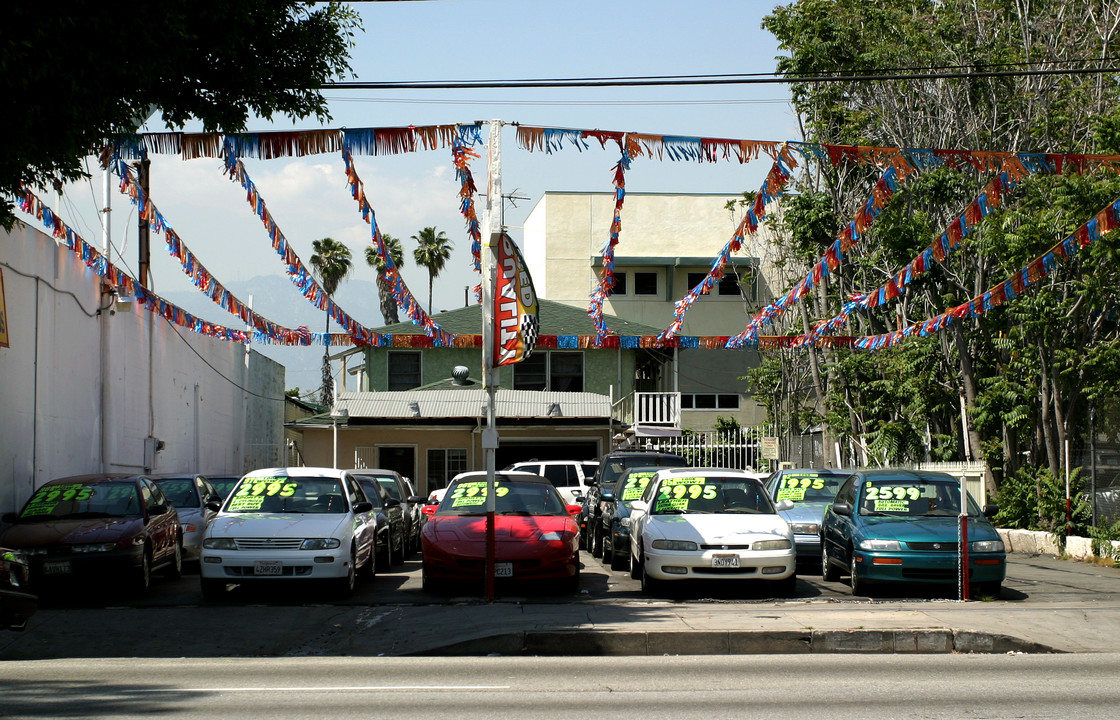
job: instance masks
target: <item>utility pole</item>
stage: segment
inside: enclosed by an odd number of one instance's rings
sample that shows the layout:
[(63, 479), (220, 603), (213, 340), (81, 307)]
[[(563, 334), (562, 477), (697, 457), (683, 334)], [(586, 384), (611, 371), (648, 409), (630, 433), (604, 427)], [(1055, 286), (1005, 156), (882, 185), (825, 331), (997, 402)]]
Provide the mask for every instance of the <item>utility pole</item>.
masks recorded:
[[(139, 256), (137, 280), (144, 289), (149, 289), (150, 257), (150, 230), (148, 214), (145, 207), (141, 206), (138, 221), (138, 250)], [(146, 157), (134, 164), (138, 174), (138, 183), (145, 201), (150, 203), (150, 160)]]

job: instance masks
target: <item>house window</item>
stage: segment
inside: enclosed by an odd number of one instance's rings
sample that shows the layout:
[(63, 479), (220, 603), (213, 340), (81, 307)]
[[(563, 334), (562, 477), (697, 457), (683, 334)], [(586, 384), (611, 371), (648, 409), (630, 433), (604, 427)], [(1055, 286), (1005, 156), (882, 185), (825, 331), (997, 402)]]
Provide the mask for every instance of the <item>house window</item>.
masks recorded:
[(389, 351), (388, 356), (388, 371), (387, 390), (392, 391), (407, 390), (421, 386), (421, 353), (412, 351)]
[[(715, 289), (716, 294), (723, 296), (739, 296), (743, 293), (740, 285), (738, 273), (731, 272), (727, 272), (718, 284)], [(695, 288), (707, 277), (708, 273), (704, 272), (691, 272), (687, 274), (688, 290), (690, 291)]]
[(681, 393), (681, 409), (700, 410), (740, 410), (740, 396), (736, 394), (725, 393), (721, 394), (711, 393)]
[(427, 488), (429, 493), (435, 489), (446, 487), (454, 476), (467, 470), (467, 450), (462, 448), (432, 448), (427, 450)]
[(583, 373), (583, 352), (542, 352), (538, 351), (513, 367), (514, 378), (513, 389), (522, 390), (569, 392), (582, 392), (584, 388)]
[(634, 295), (657, 295), (658, 291), (657, 272), (634, 272)]
[(612, 290), (612, 295), (618, 296), (627, 294), (627, 272), (616, 272), (613, 274), (614, 280), (614, 284)]

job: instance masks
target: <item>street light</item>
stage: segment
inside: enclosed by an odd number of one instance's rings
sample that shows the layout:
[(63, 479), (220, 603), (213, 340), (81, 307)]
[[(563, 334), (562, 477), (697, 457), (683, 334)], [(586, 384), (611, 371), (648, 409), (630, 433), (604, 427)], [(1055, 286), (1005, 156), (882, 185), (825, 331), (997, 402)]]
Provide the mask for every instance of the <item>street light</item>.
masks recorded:
[(334, 469), (338, 469), (338, 426), (340, 422), (344, 423), (348, 422), (348, 410), (344, 408), (340, 409), (332, 409), (330, 416), (332, 421), (333, 437), (333, 461), (332, 465)]

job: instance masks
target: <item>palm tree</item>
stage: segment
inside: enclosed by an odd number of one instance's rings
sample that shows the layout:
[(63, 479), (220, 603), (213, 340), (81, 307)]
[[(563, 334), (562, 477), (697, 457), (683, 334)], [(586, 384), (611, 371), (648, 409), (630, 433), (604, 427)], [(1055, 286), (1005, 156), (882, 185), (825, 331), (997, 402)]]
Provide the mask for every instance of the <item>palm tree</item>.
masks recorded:
[[(311, 266), (318, 272), (321, 287), (331, 300), (340, 282), (348, 275), (352, 267), (350, 250), (343, 244), (328, 237), (313, 241), (313, 254), (310, 259)], [(330, 408), (333, 404), (333, 376), (330, 369), (329, 356), (330, 348), (328, 344), (324, 349), (321, 404)], [(329, 333), (330, 314), (328, 310), (326, 320), (326, 332)]]
[(418, 266), (427, 268), (429, 276), (429, 291), (428, 314), (432, 314), (432, 300), (434, 280), (444, 268), (451, 254), (452, 243), (443, 232), (437, 230), (434, 226), (425, 228), (410, 238), (419, 244), (413, 253), (415, 262)]
[[(378, 254), (376, 246), (371, 244), (365, 247), (366, 263), (378, 272), (377, 281), (379, 292), (380, 308), (386, 325), (399, 323), (397, 305), (392, 293), (392, 286), (383, 275), (386, 269), (386, 264)], [(388, 234), (382, 234), (381, 238), (388, 256), (395, 268), (400, 269), (403, 264), (403, 250), (400, 240)]]

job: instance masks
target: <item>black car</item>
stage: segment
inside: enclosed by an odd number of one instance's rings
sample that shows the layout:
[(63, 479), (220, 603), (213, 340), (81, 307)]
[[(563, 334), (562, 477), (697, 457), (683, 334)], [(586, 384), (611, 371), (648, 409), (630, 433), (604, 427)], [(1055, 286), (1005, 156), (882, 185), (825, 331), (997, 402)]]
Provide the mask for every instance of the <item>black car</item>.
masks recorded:
[(35, 613), (38, 604), (36, 596), (30, 592), (30, 567), (25, 557), (8, 548), (0, 548), (0, 628), (20, 631), (24, 629), (29, 618)]
[(581, 533), (580, 538), (581, 548), (590, 549), (594, 557), (602, 556), (602, 540), (603, 532), (601, 526), (603, 509), (600, 505), (600, 494), (605, 489), (616, 490), (616, 485), (626, 470), (635, 467), (649, 466), (662, 467), (682, 467), (690, 465), (683, 457), (670, 453), (648, 451), (618, 451), (609, 453), (602, 457), (582, 502), (583, 509), (578, 519)]
[(392, 566), (404, 561), (407, 552), (408, 538), (404, 510), (400, 502), (391, 496), (386, 487), (373, 476), (365, 475), (354, 475), (368, 500), (373, 504), (376, 517), (375, 550), (376, 565), (379, 570), (387, 570)]
[(29, 559), (37, 591), (42, 594), (48, 584), (65, 581), (84, 581), (92, 587), (104, 587), (106, 576), (115, 575), (122, 578), (137, 592), (147, 592), (153, 571), (163, 569), (172, 577), (178, 577), (182, 570), (182, 532), (177, 512), (163, 492), (150, 477), (137, 475), (97, 474), (56, 479), (44, 484), (33, 493), (19, 513), (5, 513), (2, 520), (10, 525), (0, 535), (0, 545), (12, 548)]
[(633, 501), (639, 499), (652, 478), (660, 468), (654, 466), (641, 466), (627, 469), (614, 485), (600, 488), (599, 506), (601, 511), (594, 534), (604, 562), (609, 564), (612, 570), (623, 570), (629, 568), (630, 558), (630, 506)]
[(387, 492), (390, 498), (397, 501), (402, 509), (405, 535), (405, 546), (403, 556), (407, 556), (420, 547), (421, 508), (424, 499), (412, 495), (409, 483), (401, 474), (395, 471), (386, 469), (360, 469), (353, 471), (354, 476), (361, 481), (372, 479), (381, 485)]

